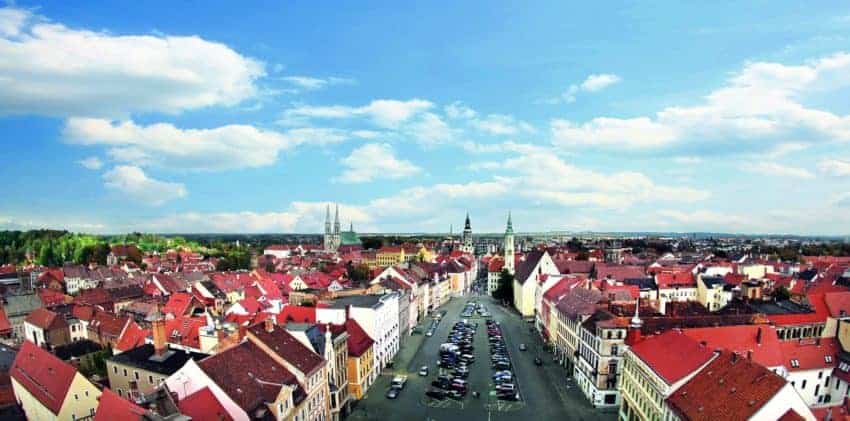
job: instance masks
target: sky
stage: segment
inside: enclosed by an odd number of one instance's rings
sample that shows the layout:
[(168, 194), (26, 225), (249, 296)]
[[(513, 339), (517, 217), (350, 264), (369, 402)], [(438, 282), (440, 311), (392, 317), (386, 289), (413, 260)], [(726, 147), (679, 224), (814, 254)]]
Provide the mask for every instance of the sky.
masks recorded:
[(362, 232), (444, 232), (461, 227), (467, 211), (477, 232), (502, 232), (509, 210), (516, 231), (662, 231), (850, 235), (850, 4), (843, 2), (741, 1), (687, 2), (515, 2), (495, 1), (356, 2), (291, 1), (267, 3), (122, 1), (0, 3), (0, 144), (3, 148), (0, 229), (58, 228), (84, 232), (253, 233), (321, 232), (327, 205), (339, 203), (341, 223)]

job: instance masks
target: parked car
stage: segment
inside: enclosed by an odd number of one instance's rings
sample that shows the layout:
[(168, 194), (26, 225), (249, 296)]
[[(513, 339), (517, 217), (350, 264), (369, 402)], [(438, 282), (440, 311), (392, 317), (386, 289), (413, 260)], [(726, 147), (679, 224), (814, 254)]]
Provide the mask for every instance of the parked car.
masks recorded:
[(386, 395), (386, 398), (391, 399), (396, 399), (400, 393), (400, 389), (393, 387), (392, 387), (387, 391)]
[(429, 367), (427, 366), (422, 366), (420, 369), (418, 374), (423, 377), (427, 377), (429, 373)]
[(401, 389), (403, 389), (405, 385), (407, 380), (407, 376), (396, 376), (392, 379), (391, 386), (392, 388)]
[(523, 343), (519, 345), (519, 350), (522, 351), (526, 351), (527, 349), (527, 348), (526, 344)]
[(442, 400), (446, 398), (447, 396), (447, 392), (443, 390), (437, 389), (431, 389), (426, 392), (426, 396), (430, 397), (434, 399)]

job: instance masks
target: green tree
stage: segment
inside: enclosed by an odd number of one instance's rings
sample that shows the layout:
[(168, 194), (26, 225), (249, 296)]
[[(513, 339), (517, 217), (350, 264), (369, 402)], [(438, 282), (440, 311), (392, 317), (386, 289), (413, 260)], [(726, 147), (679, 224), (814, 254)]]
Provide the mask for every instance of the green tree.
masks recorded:
[(496, 289), (493, 294), (494, 298), (501, 301), (513, 301), (513, 291), (514, 275), (507, 270), (503, 269), (499, 276), (498, 285)]
[(41, 246), (38, 256), (37, 261), (40, 265), (45, 266), (56, 266), (57, 260), (54, 248), (52, 242), (44, 242)]
[(773, 294), (773, 296), (774, 300), (778, 301), (782, 301), (790, 299), (790, 293), (786, 287), (785, 286), (781, 286), (775, 290)]

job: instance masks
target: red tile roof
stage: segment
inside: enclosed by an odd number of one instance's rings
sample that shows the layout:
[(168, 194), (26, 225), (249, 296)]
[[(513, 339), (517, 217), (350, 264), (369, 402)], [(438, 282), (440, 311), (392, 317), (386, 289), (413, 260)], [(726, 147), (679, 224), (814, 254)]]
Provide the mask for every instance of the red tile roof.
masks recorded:
[(151, 333), (151, 329), (142, 329), (135, 321), (131, 321), (124, 330), (115, 346), (115, 349), (123, 352), (145, 344), (145, 340)]
[(275, 326), (271, 332), (267, 331), (265, 327), (265, 323), (259, 323), (248, 329), (251, 335), (270, 349), (305, 375), (309, 376), (322, 367), (325, 363), (324, 359), (297, 339), (282, 326)]
[(638, 278), (642, 278), (646, 276), (646, 272), (642, 266), (619, 265), (609, 264), (604, 264), (600, 263), (595, 265), (596, 271), (596, 279), (613, 279), (618, 281), (622, 281), (626, 279)]
[(43, 330), (51, 330), (64, 327), (67, 327), (67, 323), (63, 317), (54, 312), (43, 308), (39, 308), (34, 310), (26, 317), (25, 321)]
[(139, 419), (146, 413), (145, 409), (128, 400), (123, 398), (109, 389), (104, 389), (102, 394), (99, 399), (99, 403), (95, 414), (94, 421), (107, 421), (126, 420)]
[(266, 402), (274, 402), (282, 387), (272, 385), (291, 384), (296, 384), (295, 376), (251, 341), (246, 341), (198, 362), (199, 367), (241, 408), (249, 414)]
[(504, 266), (505, 262), (503, 258), (499, 256), (496, 256), (489, 261), (488, 266), (488, 271), (491, 272), (501, 272), (501, 271)]
[(830, 315), (830, 316), (834, 318), (850, 316), (850, 291), (844, 291), (838, 292), (825, 293), (824, 300)]
[(73, 366), (65, 363), (47, 351), (28, 341), (24, 341), (10, 370), (11, 377), (20, 384), (41, 403), (53, 413), (58, 414), (77, 371)]
[[(805, 421), (805, 418), (800, 415), (793, 409), (788, 409), (782, 416), (777, 419), (777, 421)], [(825, 418), (816, 416), (816, 419), (820, 420)], [(825, 416), (826, 408), (822, 408), (825, 410), (824, 414)], [(815, 411), (813, 408), (813, 414)], [(840, 419), (842, 418), (837, 418)]]
[(662, 272), (656, 274), (655, 279), (658, 288), (668, 288), (678, 286), (696, 286), (696, 281), (692, 272), (688, 271), (679, 271), (677, 272)]
[(345, 327), (349, 335), (347, 342), (347, 344), (349, 355), (356, 357), (360, 357), (364, 353), (373, 346), (374, 342), (357, 322), (353, 319), (346, 320)]
[(838, 365), (838, 355), (841, 349), (840, 345), (835, 338), (822, 338), (820, 339), (793, 340), (781, 342), (781, 349), (783, 361), (783, 365), (790, 371), (798, 371), (831, 368)]
[(199, 338), (199, 329), (206, 325), (207, 320), (203, 317), (194, 317), (196, 318), (182, 316), (167, 321), (165, 326), (166, 334), (166, 342), (181, 345), (199, 349), (200, 345)]
[(184, 398), (178, 402), (179, 411), (183, 414), (192, 417), (193, 420), (200, 420), (231, 421), (232, 418), (220, 402), (211, 391), (208, 387), (204, 388)]
[(632, 346), (630, 350), (645, 363), (668, 384), (672, 385), (698, 369), (713, 357), (714, 353), (706, 346), (684, 334), (681, 330), (673, 329), (660, 335), (651, 337)]
[(667, 403), (680, 418), (694, 421), (737, 420), (748, 420), (776, 395), (787, 384), (783, 378), (758, 364), (725, 351), (667, 399)]
[(7, 316), (4, 308), (0, 304), (0, 335), (7, 334), (11, 333), (12, 327), (10, 322)]
[(45, 307), (51, 307), (64, 304), (66, 303), (66, 299), (69, 300), (71, 298), (62, 293), (53, 289), (43, 288), (38, 291), (38, 295)]
[(276, 317), (277, 323), (282, 325), (288, 322), (311, 323), (316, 323), (316, 307), (293, 305), (285, 305)]
[(184, 292), (179, 292), (171, 295), (168, 301), (161, 310), (163, 314), (171, 314), (175, 316), (185, 315), (192, 301), (192, 295)]
[(809, 303), (813, 308), (813, 312), (806, 313), (784, 314), (778, 314), (768, 315), (767, 317), (774, 325), (781, 326), (824, 323), (829, 315), (829, 311), (825, 302), (823, 293), (811, 293), (807, 295)]
[(767, 367), (777, 367), (783, 365), (783, 359), (779, 341), (775, 328), (768, 325), (736, 325), (732, 326), (725, 326), (682, 329), (685, 335), (699, 342), (705, 342), (710, 350), (723, 349), (738, 353), (746, 357), (752, 351), (752, 360)]

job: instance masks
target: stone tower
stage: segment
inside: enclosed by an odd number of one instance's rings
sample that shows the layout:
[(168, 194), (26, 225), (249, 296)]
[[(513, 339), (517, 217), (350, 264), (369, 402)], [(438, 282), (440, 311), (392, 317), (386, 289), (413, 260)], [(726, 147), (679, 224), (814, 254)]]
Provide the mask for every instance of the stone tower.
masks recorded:
[(469, 215), (467, 212), (462, 238), (462, 243), (461, 250), (465, 253), (474, 254), (474, 247), (472, 235), (471, 225)]
[(509, 211), (507, 222), (507, 225), (504, 238), (504, 264), (503, 268), (512, 274), (514, 274), (515, 268), (515, 259), (514, 234), (512, 225), (511, 215)]

